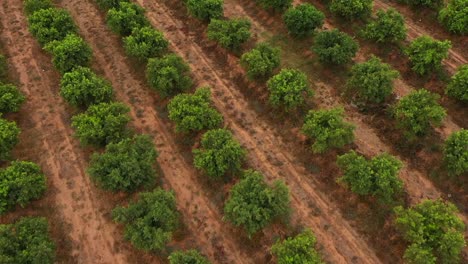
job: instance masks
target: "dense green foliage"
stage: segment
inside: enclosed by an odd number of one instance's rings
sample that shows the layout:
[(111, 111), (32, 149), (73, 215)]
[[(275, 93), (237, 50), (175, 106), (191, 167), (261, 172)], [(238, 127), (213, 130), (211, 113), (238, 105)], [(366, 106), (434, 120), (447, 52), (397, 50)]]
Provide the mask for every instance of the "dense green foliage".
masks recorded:
[(27, 15), (30, 15), (39, 10), (44, 9), (52, 8), (53, 6), (52, 1), (50, 0), (23, 0), (24, 8)]
[(79, 36), (74, 34), (68, 34), (63, 40), (59, 41), (53, 41), (49, 43), (44, 48), (53, 55), (52, 61), (57, 70), (63, 74), (70, 71), (79, 66), (89, 66), (92, 56), (92, 51), (88, 44)]
[(408, 48), (405, 51), (408, 56), (410, 61), (412, 65), (412, 70), (421, 75), (426, 74), (434, 70), (441, 68), (442, 60), (448, 58), (448, 51), (451, 47), (451, 42), (448, 40), (443, 41), (439, 41), (435, 40), (428, 36), (421, 36), (412, 41)]
[(308, 230), (306, 230), (299, 234), (294, 237), (290, 237), (282, 241), (278, 241), (272, 246), (271, 251), (276, 257), (278, 264), (319, 264), (323, 263), (319, 254), (315, 249), (316, 239), (313, 233)]
[(201, 145), (199, 149), (193, 149), (195, 167), (204, 171), (209, 176), (213, 178), (222, 178), (226, 173), (239, 171), (241, 167), (242, 163), (245, 158), (246, 152), (241, 146), (233, 137), (232, 133), (228, 130), (224, 129), (216, 129), (205, 132), (201, 140)]
[(400, 230), (404, 237), (410, 244), (405, 253), (404, 258), (407, 263), (422, 264), (449, 263), (459, 263), (460, 259), (460, 254), (465, 244), (464, 238), (465, 226), (462, 220), (457, 216), (458, 210), (453, 204), (439, 200), (434, 201), (430, 200), (426, 200), (411, 208), (405, 209), (400, 206), (395, 208), (397, 228)]
[(292, 8), (288, 9), (284, 15), (283, 19), (286, 26), (290, 34), (296, 37), (303, 37), (308, 36), (312, 34), (316, 28), (320, 28), (324, 22), (325, 16), (322, 12), (317, 9), (312, 5), (308, 3), (304, 3)]
[(128, 114), (129, 108), (125, 105), (121, 103), (100, 103), (89, 107), (85, 113), (79, 114), (72, 117), (72, 126), (75, 130), (76, 135), (82, 144), (87, 145), (103, 146), (111, 142), (117, 142), (126, 137), (128, 134), (127, 124), (131, 119)]
[(87, 107), (90, 105), (106, 102), (110, 102), (113, 98), (114, 93), (110, 84), (104, 79), (96, 75), (90, 68), (84, 67), (76, 67), (75, 69), (64, 74), (61, 80), (60, 87), (61, 87), (60, 94), (67, 102), (76, 107)]
[(4, 55), (0, 54), (0, 83), (5, 80), (7, 79), (8, 73), (8, 63), (6, 57)]
[(0, 170), (0, 215), (13, 208), (17, 205), (19, 205), (23, 208), (30, 203), (30, 201), (40, 198), (46, 190), (46, 179), (39, 166), (32, 162), (20, 161), (14, 161), (5, 169)]
[(357, 100), (369, 103), (382, 103), (386, 98), (392, 94), (393, 88), (393, 82), (399, 75), (398, 71), (392, 69), (390, 65), (382, 62), (379, 58), (372, 56), (368, 61), (354, 65), (351, 70), (351, 76), (347, 83), (348, 89), (356, 93)]
[(125, 239), (129, 240), (136, 248), (148, 251), (162, 250), (171, 239), (173, 233), (179, 225), (179, 214), (177, 211), (174, 193), (158, 188), (151, 192), (140, 193), (138, 201), (130, 203), (128, 207), (118, 207), (113, 210), (112, 214), (114, 221), (126, 224), (125, 231)]
[(399, 12), (392, 8), (385, 11), (383, 10), (378, 10), (376, 19), (372, 20), (369, 24), (366, 25), (362, 32), (364, 37), (379, 43), (396, 43), (405, 40), (407, 33), (407, 29), (405, 25), (405, 21), (403, 16)]
[(337, 162), (338, 165), (343, 172), (343, 176), (337, 180), (343, 183), (350, 188), (352, 192), (361, 195), (368, 195), (376, 197), (381, 203), (390, 203), (395, 200), (396, 195), (400, 194), (403, 188), (403, 182), (399, 179), (398, 174), (403, 165), (401, 161), (388, 154), (381, 154), (369, 160), (353, 151), (347, 153), (338, 157)]
[(18, 112), (21, 106), (25, 99), (24, 95), (19, 91), (17, 87), (11, 84), (2, 84), (0, 81), (0, 113)]
[(249, 20), (245, 19), (237, 19), (223, 20), (213, 19), (208, 26), (207, 31), (207, 35), (209, 39), (218, 42), (220, 46), (227, 49), (234, 50), (238, 50), (242, 44), (246, 42), (251, 36), (250, 27), (251, 29), (251, 24)]
[(224, 0), (187, 0), (186, 2), (187, 8), (190, 14), (198, 19), (205, 21), (209, 21), (212, 19), (218, 19), (223, 17), (224, 8)]
[(200, 254), (197, 250), (189, 250), (187, 251), (176, 251), (170, 254), (171, 255), (167, 258), (169, 259), (169, 264), (208, 264), (210, 263), (207, 258), (206, 258)]
[(312, 148), (313, 152), (318, 153), (322, 153), (331, 148), (340, 148), (353, 142), (354, 138), (354, 126), (344, 121), (343, 122), (344, 112), (344, 108), (334, 108), (329, 110), (310, 110), (305, 119), (302, 129), (303, 133), (314, 141)]
[(464, 0), (450, 0), (444, 8), (440, 10), (438, 18), (442, 25), (444, 25), (447, 30), (453, 33), (457, 34), (464, 35), (468, 34), (468, 1)]
[(243, 54), (240, 60), (241, 66), (246, 70), (248, 78), (253, 79), (260, 78), (264, 78), (270, 76), (274, 70), (280, 66), (280, 49), (273, 47), (266, 43), (259, 43), (251, 50)]
[(307, 77), (304, 73), (298, 70), (292, 69), (282, 69), (281, 72), (274, 76), (267, 82), (267, 86), (270, 94), (269, 99), (270, 104), (275, 107), (283, 107), (287, 110), (292, 110), (299, 106), (304, 104), (305, 98), (309, 96), (313, 96), (313, 91), (310, 89)]
[(209, 88), (198, 88), (194, 94), (181, 94), (174, 97), (168, 104), (169, 119), (176, 123), (176, 131), (181, 132), (196, 132), (207, 129), (213, 129), (220, 126), (223, 121), (223, 117), (216, 109), (212, 107), (210, 98), (211, 94)]
[(126, 37), (123, 39), (124, 45), (125, 50), (128, 55), (132, 56), (141, 60), (145, 60), (149, 58), (162, 56), (161, 55), (168, 50), (169, 43), (164, 36), (163, 33), (149, 26), (142, 27), (137, 27), (133, 29), (131, 35)]
[(444, 1), (445, 0), (399, 0), (397, 1), (402, 2), (410, 5), (416, 7), (423, 7), (434, 8), (434, 9), (438, 8), (443, 5)]
[(440, 126), (442, 121), (446, 115), (446, 112), (444, 108), (438, 104), (439, 95), (431, 93), (424, 89), (419, 89), (402, 98), (396, 105), (394, 109), (394, 114), (397, 121), (397, 126), (405, 130), (404, 132), (408, 137), (413, 138), (416, 136), (423, 136), (430, 130), (431, 126)]
[(468, 103), (468, 65), (464, 64), (466, 65), (461, 66), (457, 71), (452, 77), (446, 89), (446, 92), (449, 96), (465, 103)]
[(73, 20), (73, 19), (70, 15), (66, 10), (53, 8), (49, 8), (47, 9), (42, 9), (35, 12), (28, 17), (29, 29), (32, 34), (38, 41), (41, 45), (45, 45), (52, 41), (58, 41), (63, 39), (69, 34), (78, 32)]
[(118, 8), (121, 2), (129, 2), (129, 0), (96, 0), (97, 3), (100, 8), (103, 9), (107, 10), (113, 8)]
[(145, 16), (145, 10), (137, 4), (121, 1), (119, 7), (111, 8), (107, 13), (107, 23), (111, 30), (116, 33), (122, 36), (127, 36), (131, 34), (134, 28), (138, 28), (149, 25), (149, 23)]
[(312, 50), (317, 54), (319, 59), (322, 63), (339, 64), (344, 64), (350, 62), (355, 55), (359, 48), (358, 43), (351, 37), (345, 33), (335, 29), (332, 30), (329, 30), (320, 32), (316, 35), (314, 44)]
[(132, 192), (142, 186), (149, 186), (155, 182), (156, 173), (154, 169), (154, 164), (158, 155), (153, 142), (149, 136), (144, 135), (140, 135), (133, 138), (124, 139), (116, 143), (109, 143), (106, 147), (106, 151), (100, 154), (96, 152), (92, 155), (88, 172), (93, 179), (104, 189), (114, 191), (121, 191)]
[(468, 172), (468, 130), (464, 129), (461, 130), (453, 133), (448, 137), (445, 143), (444, 154), (444, 160), (446, 164), (449, 174), (454, 175), (459, 175), (464, 174)]
[(242, 226), (250, 236), (265, 227), (279, 217), (286, 216), (289, 212), (289, 191), (286, 185), (281, 181), (275, 181), (271, 187), (267, 185), (263, 177), (259, 172), (249, 170), (244, 173), (243, 177), (230, 191), (230, 195), (225, 204), (224, 210), (226, 219), (233, 224), (237, 226)]
[(55, 263), (55, 243), (49, 238), (48, 223), (45, 218), (33, 217), (24, 217), (12, 224), (0, 224), (0, 263), (10, 264), (51, 264)]
[(373, 0), (332, 0), (330, 7), (330, 11), (336, 15), (350, 20), (352, 19), (365, 17), (371, 14), (373, 4)]
[(292, 6), (292, 0), (254, 0), (258, 3), (264, 8), (267, 9), (269, 9), (280, 12), (285, 10)]
[(20, 130), (17, 126), (15, 122), (11, 122), (2, 118), (0, 113), (0, 161), (3, 160), (9, 159), (11, 151), (16, 144), (18, 143), (19, 139)]
[(148, 60), (146, 72), (147, 78), (149, 85), (163, 97), (171, 96), (189, 89), (193, 85), (190, 75), (190, 68), (182, 58), (174, 54), (168, 54), (161, 58), (152, 58)]

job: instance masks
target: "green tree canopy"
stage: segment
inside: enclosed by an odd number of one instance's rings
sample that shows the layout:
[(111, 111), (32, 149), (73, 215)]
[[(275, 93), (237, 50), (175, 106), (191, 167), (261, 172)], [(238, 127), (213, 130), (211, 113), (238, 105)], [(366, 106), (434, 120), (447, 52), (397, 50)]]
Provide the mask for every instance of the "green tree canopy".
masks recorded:
[(289, 8), (292, 4), (292, 0), (255, 0), (256, 2), (266, 9), (270, 9), (276, 11), (281, 12)]
[(276, 257), (278, 264), (320, 264), (324, 263), (321, 259), (320, 255), (315, 249), (316, 243), (316, 239), (313, 233), (309, 230), (306, 230), (299, 234), (294, 237), (290, 237), (282, 241), (278, 241), (272, 246), (271, 251)]
[(33, 200), (38, 199), (43, 195), (46, 189), (46, 179), (39, 166), (33, 162), (19, 161), (13, 161), (7, 169), (0, 170), (0, 215), (13, 208), (17, 205), (19, 205), (24, 208), (27, 205)]
[(451, 97), (465, 103), (468, 103), (468, 65), (466, 64), (462, 66), (457, 70), (457, 72), (452, 77), (446, 89), (446, 93)]
[(445, 0), (399, 0), (399, 2), (402, 2), (410, 5), (416, 7), (426, 7), (436, 9), (443, 5), (444, 1)]
[(55, 41), (59, 41), (65, 38), (68, 34), (77, 33), (77, 29), (72, 17), (70, 15), (66, 10), (53, 8), (39, 10), (33, 13), (28, 17), (29, 29), (33, 36), (37, 39), (39, 43), (43, 46), (50, 42)]
[(75, 68), (70, 72), (65, 73), (62, 77), (60, 85), (61, 89), (60, 94), (67, 102), (76, 107), (87, 107), (93, 104), (97, 104), (105, 102), (110, 102), (113, 98), (114, 94), (113, 89), (109, 82), (98, 76), (89, 68), (80, 66)]
[(129, 2), (129, 0), (96, 0), (97, 3), (100, 8), (103, 9), (107, 10), (113, 8), (119, 8), (121, 2)]
[(145, 10), (140, 6), (134, 3), (130, 3), (125, 1), (121, 1), (119, 7), (115, 7), (110, 9), (107, 13), (107, 23), (111, 30), (116, 33), (122, 36), (127, 36), (131, 34), (134, 28), (140, 28), (146, 26), (150, 24), (145, 16)]
[(185, 0), (186, 2), (187, 8), (190, 14), (194, 17), (201, 20), (205, 21), (209, 21), (212, 19), (218, 19), (223, 17), (224, 7), (224, 0)]
[(351, 76), (348, 81), (347, 84), (349, 90), (355, 93), (358, 100), (368, 103), (382, 103), (386, 98), (392, 94), (393, 88), (393, 81), (399, 76), (399, 72), (395, 70), (388, 64), (382, 62), (379, 58), (373, 56), (367, 61), (353, 65), (351, 72)]
[(15, 145), (19, 142), (19, 138), (20, 130), (17, 126), (15, 122), (11, 122), (2, 118), (0, 113), (0, 161), (3, 160), (9, 159), (11, 154), (10, 155), (11, 151)]
[(24, 95), (19, 91), (17, 87), (11, 84), (2, 84), (0, 81), (0, 113), (18, 112), (21, 106), (25, 99)]
[(344, 121), (343, 122), (344, 112), (344, 108), (334, 108), (329, 110), (312, 110), (306, 115), (302, 131), (306, 136), (314, 140), (312, 147), (313, 153), (322, 153), (331, 148), (340, 148), (347, 144), (354, 142), (354, 126)]
[(176, 251), (170, 254), (169, 258), (168, 258), (170, 264), (208, 264), (210, 263), (207, 258), (206, 258), (200, 254), (197, 250), (190, 250), (186, 251)]
[(89, 66), (92, 56), (92, 51), (88, 44), (79, 36), (74, 34), (68, 34), (63, 40), (59, 41), (53, 41), (49, 43), (44, 48), (54, 56), (52, 61), (57, 70), (63, 74), (72, 70), (80, 66)]
[(247, 71), (247, 75), (249, 79), (264, 78), (270, 76), (274, 70), (280, 66), (280, 49), (272, 46), (266, 43), (262, 42), (257, 44), (252, 50), (243, 54), (240, 60), (241, 66)]
[(152, 58), (148, 60), (146, 72), (147, 78), (149, 85), (163, 97), (171, 96), (189, 89), (193, 84), (190, 74), (190, 67), (182, 58), (175, 54), (168, 54), (161, 58)]
[(234, 19), (226, 20), (212, 19), (208, 26), (207, 33), (208, 39), (218, 42), (218, 44), (224, 48), (232, 50), (238, 50), (242, 44), (246, 42), (251, 36), (250, 27), (251, 29), (251, 24), (249, 20), (245, 19)]
[(464, 0), (450, 0), (444, 8), (440, 10), (438, 18), (441, 24), (449, 31), (456, 34), (464, 35), (468, 34), (468, 1)]
[(431, 126), (440, 126), (442, 121), (446, 115), (446, 112), (444, 108), (438, 104), (439, 95), (431, 93), (424, 89), (419, 89), (402, 98), (394, 107), (394, 115), (397, 122), (397, 126), (405, 130), (405, 134), (409, 137), (412, 138), (416, 136), (423, 136), (430, 130)]
[(404, 18), (400, 13), (393, 8), (389, 8), (388, 10), (377, 10), (377, 17), (370, 22), (365, 27), (362, 31), (364, 37), (368, 39), (372, 40), (378, 43), (396, 43), (402, 41), (406, 39), (407, 31)]
[(235, 172), (239, 171), (245, 158), (246, 152), (241, 146), (233, 137), (232, 133), (228, 130), (224, 129), (216, 129), (207, 131), (202, 137), (200, 149), (193, 149), (194, 159), (194, 164), (197, 169), (201, 169), (203, 171), (209, 176), (213, 178), (220, 178), (229, 172)]
[(453, 133), (448, 137), (445, 143), (444, 156), (444, 160), (447, 166), (448, 171), (452, 175), (460, 175), (468, 172), (468, 130), (462, 129), (461, 130)]
[(458, 210), (453, 204), (439, 200), (427, 200), (407, 209), (399, 206), (394, 209), (396, 214), (396, 225), (404, 237), (410, 244), (405, 253), (404, 258), (408, 263), (422, 264), (431, 263), (459, 263), (460, 259), (460, 254), (465, 244), (464, 238), (465, 226), (462, 220), (457, 216)]
[(428, 36), (421, 36), (412, 41), (408, 47), (405, 51), (406, 55), (407, 54), (412, 65), (412, 70), (420, 75), (424, 75), (434, 70), (441, 68), (442, 60), (448, 58), (448, 52), (451, 47), (451, 42), (448, 40), (443, 41), (439, 41), (435, 40)]
[(373, 4), (373, 0), (332, 0), (330, 6), (330, 11), (334, 14), (349, 20), (357, 18), (360, 18), (368, 16), (371, 14)]
[(39, 10), (44, 9), (52, 8), (53, 6), (52, 1), (50, 0), (23, 0), (24, 8), (27, 15), (30, 15)]
[(151, 58), (160, 56), (168, 50), (169, 43), (164, 36), (163, 33), (149, 26), (145, 26), (140, 28), (138, 27), (134, 28), (131, 35), (126, 37), (123, 39), (124, 45), (125, 50), (128, 55), (132, 56), (141, 60), (145, 60)]
[(179, 214), (177, 211), (175, 197), (174, 193), (157, 188), (152, 192), (148, 192), (140, 193), (138, 201), (130, 203), (128, 207), (118, 207), (113, 210), (112, 214), (114, 221), (125, 224), (125, 239), (129, 240), (136, 248), (148, 251), (155, 251), (164, 249), (167, 243), (172, 239), (172, 235), (179, 225)]
[(6, 80), (8, 76), (8, 63), (6, 57), (4, 55), (0, 54), (0, 83)]
[(102, 103), (90, 106), (85, 113), (79, 114), (72, 117), (72, 126), (75, 130), (76, 136), (82, 144), (87, 145), (103, 146), (111, 142), (117, 142), (126, 137), (129, 133), (127, 128), (127, 124), (131, 119), (128, 114), (130, 110), (125, 104), (113, 102), (115, 103)]
[(0, 263), (36, 264), (51, 264), (55, 263), (55, 244), (49, 236), (48, 223), (46, 218), (38, 217), (23, 217), (16, 222), (11, 224), (0, 224)]
[(286, 26), (290, 34), (296, 37), (305, 37), (311, 35), (315, 29), (321, 27), (324, 22), (325, 16), (322, 12), (317, 9), (312, 5), (308, 3), (304, 3), (297, 6), (293, 8), (288, 9), (284, 15), (283, 19)]
[(309, 96), (313, 96), (313, 90), (311, 90), (308, 82), (307, 77), (304, 73), (298, 70), (292, 69), (282, 69), (281, 72), (274, 76), (267, 82), (267, 86), (270, 93), (269, 97), (269, 101), (272, 106), (277, 107), (283, 107), (287, 110), (292, 110), (299, 106), (304, 104), (305, 98)]
[(231, 188), (229, 199), (226, 201), (224, 210), (226, 219), (233, 224), (237, 226), (242, 226), (250, 236), (268, 225), (277, 218), (288, 214), (290, 209), (289, 191), (285, 184), (281, 181), (275, 181), (271, 187), (265, 182), (262, 174), (253, 170), (249, 170), (244, 173), (243, 179)]
[(220, 126), (223, 121), (223, 117), (216, 109), (212, 107), (210, 98), (211, 94), (210, 89), (207, 87), (196, 89), (195, 94), (181, 94), (174, 97), (168, 104), (169, 119), (176, 123), (176, 131), (181, 132), (197, 132), (206, 129), (213, 129)]
[(145, 135), (139, 135), (132, 138), (123, 139), (117, 143), (109, 143), (106, 147), (105, 153), (95, 153), (92, 155), (88, 172), (93, 180), (97, 182), (99, 186), (107, 190), (118, 191), (132, 192), (142, 186), (151, 186), (155, 181), (156, 173), (154, 169), (154, 165), (158, 154), (150, 137)]
[(344, 64), (350, 62), (355, 55), (359, 48), (358, 43), (351, 37), (345, 33), (335, 29), (332, 30), (329, 30), (320, 32), (316, 35), (314, 44), (312, 50), (317, 54), (319, 59), (322, 63), (339, 64)]

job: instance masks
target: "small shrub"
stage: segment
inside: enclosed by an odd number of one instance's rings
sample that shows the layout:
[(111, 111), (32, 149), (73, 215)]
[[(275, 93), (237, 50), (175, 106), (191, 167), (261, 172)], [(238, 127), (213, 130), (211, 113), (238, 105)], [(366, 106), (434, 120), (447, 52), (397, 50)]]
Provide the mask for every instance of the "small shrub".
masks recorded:
[(428, 36), (421, 36), (414, 40), (413, 41), (406, 50), (406, 54), (407, 54), (412, 65), (412, 70), (420, 75), (424, 75), (434, 70), (441, 68), (442, 60), (448, 58), (448, 52), (451, 47), (451, 43), (449, 40), (443, 41), (439, 41), (435, 40)]
[(468, 34), (468, 1), (464, 0), (450, 0), (444, 8), (440, 10), (438, 18), (441, 24), (450, 32), (457, 34), (464, 35)]
[(0, 83), (0, 113), (18, 112), (22, 104), (25, 100), (25, 98), (23, 94), (19, 91), (17, 87), (11, 84), (4, 84)]
[(145, 26), (149, 26), (149, 23), (145, 16), (145, 10), (137, 4), (121, 1), (119, 7), (115, 7), (110, 9), (107, 13), (107, 23), (111, 30), (117, 34), (123, 36), (127, 36), (131, 34), (134, 28), (140, 28)]
[(351, 37), (345, 33), (341, 32), (336, 29), (327, 31), (323, 31), (317, 34), (312, 50), (317, 54), (319, 59), (322, 63), (339, 64), (344, 64), (350, 62), (355, 55), (359, 48), (358, 43)]
[(267, 86), (270, 93), (269, 98), (269, 103), (275, 107), (283, 107), (287, 110), (291, 110), (299, 106), (304, 104), (305, 98), (309, 96), (313, 96), (313, 92), (310, 88), (308, 83), (307, 76), (302, 72), (298, 70), (292, 69), (282, 69), (281, 72), (274, 76), (267, 82)]
[(444, 154), (444, 160), (448, 170), (449, 174), (455, 176), (461, 175), (468, 172), (468, 130), (462, 129), (461, 130), (453, 133), (448, 137), (445, 143)]
[(186, 4), (188, 10), (190, 14), (198, 19), (205, 21), (209, 21), (212, 19), (218, 19), (223, 17), (224, 8), (223, 10), (224, 0), (188, 0)]
[(290, 34), (296, 37), (305, 37), (311, 35), (315, 29), (320, 27), (324, 24), (325, 15), (311, 4), (305, 3), (306, 4), (301, 4), (293, 8), (288, 9), (284, 15), (284, 22)]
[(39, 10), (33, 13), (28, 17), (29, 29), (32, 35), (37, 39), (39, 43), (43, 46), (53, 41), (59, 41), (64, 39), (68, 35), (73, 33), (77, 33), (77, 29), (74, 23), (73, 19), (70, 15), (66, 10), (53, 8)]
[(9, 122), (9, 121), (2, 118), (0, 113), (0, 161), (3, 160), (9, 159), (11, 154), (10, 153), (14, 146), (19, 142), (19, 138), (20, 130), (17, 126), (15, 122)]
[(186, 251), (176, 251), (170, 254), (169, 258), (168, 258), (170, 264), (208, 264), (210, 263), (207, 258), (206, 258), (200, 254), (197, 250), (190, 250)]
[(468, 65), (465, 64), (459, 68), (455, 75), (453, 75), (446, 89), (446, 93), (451, 97), (465, 103), (468, 103)]
[(96, 0), (97, 4), (98, 4), (99, 8), (106, 10), (113, 8), (119, 8), (121, 2), (129, 2), (129, 0)]
[(45, 46), (45, 49), (50, 52), (53, 56), (52, 61), (57, 70), (63, 74), (71, 71), (76, 68), (80, 66), (89, 66), (92, 56), (92, 50), (84, 40), (80, 37), (74, 34), (71, 34), (66, 36), (63, 40), (59, 41), (55, 41), (51, 42)]
[(256, 0), (256, 2), (266, 9), (270, 9), (275, 11), (280, 12), (287, 10), (292, 4), (292, 0)]
[(373, 20), (368, 24), (365, 27), (362, 32), (364, 37), (370, 40), (372, 40), (378, 43), (396, 43), (402, 41), (406, 39), (407, 31), (404, 18), (399, 12), (392, 8), (385, 11), (383, 10), (377, 10), (377, 18)]
[(359, 18), (370, 16), (372, 9), (373, 4), (373, 0), (332, 0), (330, 7), (330, 11), (334, 14), (349, 20)]
[(248, 79), (264, 78), (270, 76), (274, 69), (278, 68), (280, 65), (280, 48), (275, 48), (266, 43), (259, 43), (251, 50), (243, 54), (240, 60), (241, 65), (247, 72)]
[(189, 89), (193, 84), (190, 74), (190, 68), (182, 58), (174, 54), (168, 54), (161, 58), (152, 58), (148, 60), (146, 72), (148, 82), (151, 88), (155, 90), (163, 97), (171, 96)]
[(123, 39), (124, 45), (125, 50), (128, 55), (132, 56), (141, 60), (145, 60), (154, 57), (159, 57), (168, 50), (169, 43), (164, 36), (162, 32), (156, 30), (148, 26), (138, 28), (134, 28), (131, 35)]
[(207, 35), (209, 39), (217, 42), (224, 48), (232, 50), (238, 50), (242, 44), (246, 42), (251, 36), (250, 27), (251, 29), (251, 24), (249, 20), (245, 19), (239, 19), (223, 20), (213, 19), (208, 26)]
[(316, 243), (316, 239), (313, 233), (308, 230), (306, 230), (294, 237), (289, 237), (282, 241), (278, 241), (272, 246), (271, 251), (276, 257), (278, 264), (293, 264), (298, 263), (309, 264), (322, 264), (323, 262), (321, 259), (320, 255), (315, 249)]

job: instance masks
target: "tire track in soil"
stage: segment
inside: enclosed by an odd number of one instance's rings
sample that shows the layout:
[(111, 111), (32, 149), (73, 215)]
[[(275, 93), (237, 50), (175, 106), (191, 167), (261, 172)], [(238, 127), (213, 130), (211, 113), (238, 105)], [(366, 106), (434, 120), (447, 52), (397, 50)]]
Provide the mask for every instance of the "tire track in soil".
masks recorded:
[(178, 206), (182, 213), (192, 235), (192, 239), (201, 251), (216, 263), (256, 263), (235, 243), (236, 237), (236, 231), (228, 227), (226, 223), (222, 222), (222, 216), (211, 201), (203, 194), (204, 190), (197, 181), (197, 173), (193, 167), (185, 161), (183, 156), (178, 150), (173, 130), (170, 124), (165, 124), (159, 117), (154, 108), (155, 102), (148, 87), (143, 84), (144, 80), (137, 79), (126, 59), (122, 48), (120, 39), (108, 29), (100, 12), (93, 1), (81, 0), (71, 2), (63, 0), (62, 5), (69, 10), (81, 31), (84, 38), (94, 50), (95, 66), (102, 70), (104, 76), (111, 82), (115, 90), (117, 97), (130, 106), (134, 125), (137, 131), (152, 135), (159, 154), (158, 161), (168, 185), (175, 190)]
[[(326, 256), (332, 263), (381, 263), (381, 261), (363, 239), (343, 218), (325, 194), (317, 192), (314, 184), (306, 179), (316, 177), (307, 171), (303, 165), (292, 157), (291, 152), (275, 134), (274, 130), (260, 118), (248, 104), (241, 93), (235, 89), (236, 85), (228, 74), (224, 74), (222, 70), (213, 67), (215, 63), (206, 57), (201, 47), (193, 41), (200, 36), (187, 35), (186, 25), (188, 22), (179, 20), (168, 7), (166, 2), (146, 1), (138, 0), (146, 10), (151, 23), (164, 32), (171, 43), (172, 49), (186, 60), (191, 66), (196, 79), (203, 84), (209, 84), (213, 90), (213, 100), (218, 109), (225, 114), (225, 121), (236, 137), (249, 152), (248, 159), (254, 168), (260, 169), (269, 180), (287, 178), (287, 183), (291, 192), (292, 205), (294, 209), (296, 221), (312, 228), (326, 252)], [(233, 71), (237, 66), (228, 68)], [(317, 209), (323, 213), (317, 215)], [(255, 128), (251, 125), (255, 123)]]
[(11, 66), (19, 76), (19, 87), (27, 98), (22, 110), (27, 112), (26, 116), (31, 124), (22, 133), (22, 137), (31, 136), (42, 143), (36, 146), (40, 149), (30, 150), (35, 153), (34, 160), (39, 163), (48, 178), (49, 185), (54, 189), (55, 204), (49, 206), (55, 206), (60, 215), (52, 217), (62, 219), (69, 230), (69, 238), (61, 237), (71, 244), (73, 259), (74, 263), (125, 263), (123, 254), (115, 250), (116, 241), (113, 236), (115, 228), (108, 226), (110, 221), (100, 211), (101, 205), (93, 196), (93, 191), (83, 169), (86, 165), (85, 154), (71, 135), (73, 133), (66, 120), (69, 120), (64, 101), (58, 96), (59, 76), (53, 69), (49, 57), (42, 53), (39, 46), (28, 30), (27, 20), (23, 14), (22, 0), (7, 0), (0, 5), (1, 22), (4, 29), (1, 37), (5, 44), (5, 50), (10, 54)]

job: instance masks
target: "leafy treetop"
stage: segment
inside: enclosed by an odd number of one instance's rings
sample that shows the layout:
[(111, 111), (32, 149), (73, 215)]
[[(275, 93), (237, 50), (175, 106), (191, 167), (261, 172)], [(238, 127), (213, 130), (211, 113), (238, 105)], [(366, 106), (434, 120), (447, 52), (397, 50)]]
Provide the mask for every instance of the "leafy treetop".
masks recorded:
[(278, 241), (272, 246), (271, 251), (276, 257), (278, 264), (293, 264), (297, 263), (310, 264), (322, 264), (323, 262), (321, 259), (320, 255), (315, 249), (316, 239), (313, 233), (309, 230), (306, 230), (294, 237), (290, 237), (282, 241)]

